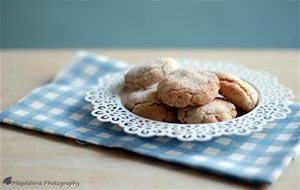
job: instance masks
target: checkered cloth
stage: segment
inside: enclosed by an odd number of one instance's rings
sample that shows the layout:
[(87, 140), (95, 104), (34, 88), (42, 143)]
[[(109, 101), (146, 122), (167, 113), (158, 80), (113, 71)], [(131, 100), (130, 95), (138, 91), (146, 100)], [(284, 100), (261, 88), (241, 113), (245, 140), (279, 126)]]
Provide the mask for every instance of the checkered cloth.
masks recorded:
[(121, 128), (116, 125), (109, 123), (103, 123), (94, 118), (91, 114), (92, 106), (88, 103), (84, 101), (85, 92), (97, 83), (97, 78), (102, 76), (106, 73), (124, 69), (128, 66), (124, 63), (93, 55), (88, 53), (80, 52), (58, 75), (53, 82), (36, 89), (30, 93), (16, 104), (1, 113), (0, 118), (1, 122), (24, 128), (43, 132), (75, 139), (80, 141), (108, 147), (119, 147), (140, 154), (197, 169), (198, 170), (216, 174), (256, 184), (268, 184), (273, 182), (279, 177), (283, 170), (299, 153), (300, 113), (300, 104), (294, 103), (289, 106), (293, 110), (286, 119), (280, 120), (270, 123), (265, 126), (263, 131), (254, 133), (248, 136), (225, 136), (213, 139), (207, 142), (182, 142), (176, 139), (161, 137), (142, 138), (137, 136), (124, 133)]

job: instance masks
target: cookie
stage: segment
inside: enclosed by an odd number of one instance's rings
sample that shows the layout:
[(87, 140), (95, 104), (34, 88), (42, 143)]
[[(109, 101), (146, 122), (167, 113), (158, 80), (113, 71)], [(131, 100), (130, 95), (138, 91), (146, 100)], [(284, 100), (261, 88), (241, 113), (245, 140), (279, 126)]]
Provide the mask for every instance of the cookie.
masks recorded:
[(158, 84), (158, 88), (157, 90), (158, 94), (158, 98), (164, 103), (170, 106), (177, 107), (195, 106), (204, 105), (213, 100), (217, 96), (219, 88), (219, 81), (217, 76), (212, 73), (204, 71), (200, 72), (200, 71), (195, 72), (190, 70), (179, 69), (174, 72), (170, 74), (162, 81)]
[(142, 65), (136, 66), (129, 70), (128, 72), (125, 76), (125, 86), (131, 89), (137, 90), (140, 89), (145, 88), (163, 80), (168, 74), (174, 71), (179, 68), (179, 66), (177, 62), (173, 59), (169, 58), (162, 58)]
[(157, 84), (156, 84), (154, 85), (153, 85), (144, 89), (136, 91), (133, 91), (129, 94), (128, 95), (125, 101), (125, 106), (128, 110), (132, 110), (135, 106), (137, 104), (142, 103), (147, 101), (154, 102), (158, 102), (156, 103), (162, 102), (157, 99)]
[(205, 105), (201, 106), (194, 107), (190, 106), (185, 108), (179, 108), (178, 111), (178, 120), (183, 123), (188, 124), (194, 124), (209, 123), (220, 122), (232, 119), (236, 117), (237, 113), (235, 106), (231, 103), (223, 99), (217, 98)]
[(234, 75), (226, 73), (219, 73), (217, 75), (219, 79), (220, 83), (220, 89), (219, 93), (225, 97), (234, 104), (244, 110), (248, 112), (255, 108), (258, 102), (258, 94), (256, 90), (249, 84), (238, 77)]
[(168, 106), (163, 104), (160, 100), (157, 99), (157, 91), (156, 89), (157, 85), (154, 85), (147, 89), (134, 92), (128, 95), (127, 99), (125, 102), (125, 107), (137, 115), (150, 119), (160, 121), (168, 122), (172, 122), (172, 123), (177, 121), (177, 110)]

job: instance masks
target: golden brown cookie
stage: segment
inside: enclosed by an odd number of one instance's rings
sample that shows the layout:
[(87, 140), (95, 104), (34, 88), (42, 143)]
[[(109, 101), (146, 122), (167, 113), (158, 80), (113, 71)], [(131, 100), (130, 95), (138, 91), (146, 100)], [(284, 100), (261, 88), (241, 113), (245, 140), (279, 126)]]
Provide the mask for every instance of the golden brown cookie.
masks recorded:
[(157, 90), (158, 94), (158, 98), (164, 103), (170, 106), (177, 107), (195, 106), (204, 105), (213, 100), (217, 96), (219, 88), (219, 81), (217, 76), (212, 73), (204, 71), (200, 72), (200, 71), (195, 72), (190, 70), (179, 69), (174, 72), (170, 74), (162, 81), (158, 84), (158, 88)]
[(179, 68), (178, 62), (173, 59), (169, 58), (163, 58), (153, 61), (149, 62), (145, 64), (136, 66), (129, 70), (128, 72), (125, 76), (125, 86), (131, 89), (136, 89), (134, 90), (145, 88), (163, 80), (166, 76), (167, 75), (172, 72)]
[(179, 108), (178, 111), (178, 120), (183, 123), (190, 124), (212, 123), (224, 121), (232, 119), (236, 117), (237, 113), (235, 106), (231, 103), (223, 99), (217, 98), (205, 105), (195, 107), (191, 106), (183, 108)]
[(159, 100), (157, 98), (157, 93), (156, 89), (157, 85), (154, 85), (147, 89), (134, 92), (128, 95), (127, 99), (125, 102), (125, 107), (137, 115), (150, 119), (159, 121), (172, 122), (176, 122), (177, 120), (177, 110), (168, 106), (164, 104)]
[(238, 77), (232, 74), (224, 73), (217, 74), (220, 82), (220, 89), (219, 93), (225, 97), (234, 104), (239, 107), (248, 112), (252, 110), (257, 105), (258, 101), (258, 94), (256, 90), (249, 84)]

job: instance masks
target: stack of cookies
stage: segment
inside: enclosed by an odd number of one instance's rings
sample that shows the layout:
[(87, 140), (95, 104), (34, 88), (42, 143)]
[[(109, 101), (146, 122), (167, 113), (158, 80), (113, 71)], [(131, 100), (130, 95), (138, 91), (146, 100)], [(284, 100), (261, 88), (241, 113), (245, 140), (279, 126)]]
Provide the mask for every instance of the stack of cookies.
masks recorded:
[(247, 112), (251, 111), (257, 104), (258, 100), (258, 93), (252, 86), (234, 75), (226, 73), (215, 73), (194, 69), (184, 69), (180, 68), (176, 60), (169, 58), (163, 58), (140, 65), (133, 68), (125, 75), (125, 87), (132, 90), (124, 100), (125, 107), (135, 114), (149, 119), (166, 122), (174, 123), (195, 124), (219, 122), (236, 118), (238, 109)]

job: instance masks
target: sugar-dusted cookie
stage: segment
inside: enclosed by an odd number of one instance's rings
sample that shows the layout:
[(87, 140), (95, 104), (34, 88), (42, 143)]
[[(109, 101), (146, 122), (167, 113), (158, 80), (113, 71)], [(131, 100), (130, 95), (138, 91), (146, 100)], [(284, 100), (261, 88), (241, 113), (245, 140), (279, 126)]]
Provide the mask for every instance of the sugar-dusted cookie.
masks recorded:
[(197, 106), (206, 104), (211, 101), (217, 96), (219, 88), (219, 81), (216, 75), (212, 73), (204, 71), (200, 72), (200, 71), (195, 72), (190, 70), (179, 69), (174, 72), (170, 74), (163, 80), (158, 84), (158, 88), (157, 90), (158, 94), (158, 98), (164, 103), (170, 106), (179, 107), (193, 106)]
[(190, 106), (183, 108), (179, 108), (178, 111), (178, 120), (183, 123), (191, 124), (212, 123), (216, 122), (220, 122), (232, 119), (236, 117), (237, 113), (235, 106), (231, 103), (225, 100), (220, 98), (217, 98), (205, 105), (201, 106)]
[(126, 86), (131, 89), (136, 89), (134, 90), (145, 88), (163, 80), (166, 76), (167, 75), (172, 72), (179, 68), (178, 62), (173, 59), (169, 58), (163, 58), (153, 61), (149, 62), (145, 64), (136, 66), (134, 67), (130, 70), (128, 72), (125, 76), (125, 86)]
[(157, 93), (156, 89), (157, 85), (155, 85), (144, 90), (140, 90), (129, 94), (125, 102), (125, 107), (137, 115), (150, 119), (159, 121), (172, 122), (176, 122), (177, 120), (177, 110), (168, 106), (164, 104), (159, 100), (157, 98)]
[(220, 89), (219, 93), (225, 97), (234, 104), (239, 107), (248, 112), (252, 110), (257, 105), (258, 101), (258, 94), (256, 90), (249, 84), (238, 77), (232, 74), (224, 73), (217, 74), (220, 82)]

